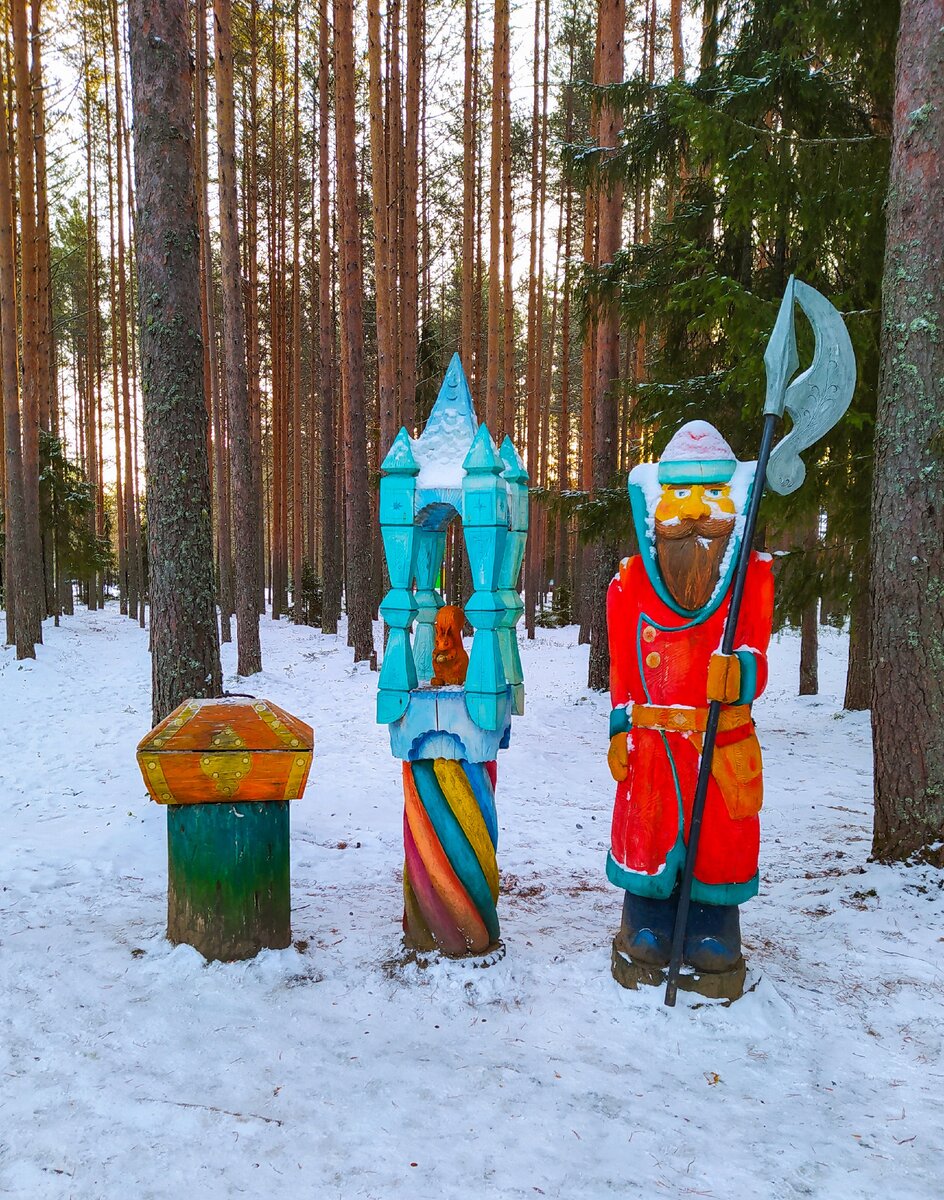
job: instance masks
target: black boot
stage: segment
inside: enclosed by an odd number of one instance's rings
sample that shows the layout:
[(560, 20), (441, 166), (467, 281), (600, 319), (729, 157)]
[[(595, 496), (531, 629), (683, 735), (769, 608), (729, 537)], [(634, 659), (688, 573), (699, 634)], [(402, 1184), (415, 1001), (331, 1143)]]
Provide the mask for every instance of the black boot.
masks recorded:
[(719, 973), (729, 971), (741, 961), (741, 941), (738, 905), (701, 904), (692, 902), (689, 910), (684, 948), (684, 961), (698, 972)]
[(666, 966), (670, 960), (672, 939), (676, 915), (677, 895), (666, 899), (656, 899), (639, 896), (627, 891), (624, 900), (621, 935), (621, 947), (633, 960), (657, 967)]

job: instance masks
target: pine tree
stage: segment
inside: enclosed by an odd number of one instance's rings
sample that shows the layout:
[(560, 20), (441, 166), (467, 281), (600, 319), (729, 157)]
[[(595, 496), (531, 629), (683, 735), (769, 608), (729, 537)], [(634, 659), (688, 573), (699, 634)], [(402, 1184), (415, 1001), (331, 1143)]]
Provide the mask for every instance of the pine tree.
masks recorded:
[(190, 74), (190, 29), (188, 0), (130, 0), (129, 15), (137, 207), (136, 231), (148, 518), (148, 546), (152, 624), (152, 705), (155, 724), (186, 698), (220, 695), (221, 675), (215, 608), (211, 508), (199, 301), (199, 247), (195, 181), (194, 120)]
[(373, 656), (371, 519), (368, 490), (364, 355), (363, 291), (358, 202), (354, 104), (355, 96), (353, 0), (334, 0), (337, 189), (339, 200), (339, 282), (342, 335), (342, 373), (344, 389), (344, 475), (346, 495), (345, 521), (347, 564), (346, 603), (349, 633), (355, 661), (368, 660)]
[(325, 633), (336, 634), (341, 610), (341, 566), (342, 560), (337, 498), (338, 393), (336, 380), (330, 199), (329, 143), (330, 121), (330, 53), (329, 0), (319, 0), (318, 69), (318, 106), (319, 219), (318, 364), (320, 403), (321, 478), (322, 586), (323, 597), (321, 627)]
[(258, 605), (259, 586), (258, 579), (259, 564), (255, 552), (259, 496), (254, 484), (252, 465), (252, 437), (246, 360), (244, 314), (240, 260), (236, 179), (232, 39), (232, 13), (230, 0), (214, 0), (214, 13), (222, 271), (223, 285), (223, 328), (230, 462), (230, 476), (232, 481), (235, 540), (240, 551), (235, 564), (234, 592), (237, 621), (238, 674), (246, 676), (262, 670)]
[(7, 135), (7, 116), (5, 96), (0, 97), (0, 243), (0, 381), (3, 405), (4, 559), (4, 600), (7, 621), (6, 642), (16, 644), (17, 659), (35, 658), (30, 615), (31, 594), (27, 569), (26, 510), (24, 487), (16, 315), (17, 311), (16, 262), (12, 175)]
[[(642, 70), (615, 93), (627, 118), (618, 153), (602, 167), (641, 200), (635, 238), (607, 264), (585, 273), (580, 287), (585, 304), (618, 287), (624, 329), (646, 331), (637, 361), (646, 367), (624, 381), (635, 425), (646, 434), (646, 452), (657, 454), (679, 424), (699, 416), (717, 423), (740, 458), (754, 457), (764, 392), (762, 353), (790, 272), (822, 291), (846, 316), (858, 363), (858, 384), (851, 411), (815, 451), (804, 488), (784, 502), (768, 497), (761, 517), (769, 532), (795, 531), (796, 568), (779, 572), (778, 619), (796, 621), (829, 579), (839, 611), (849, 611), (867, 552), (872, 425), (878, 376), (878, 323), (891, 87), (890, 54), (896, 23), (895, 4), (869, 3), (853, 12), (818, 0), (757, 0), (745, 14), (737, 2), (706, 4), (698, 74), (690, 78), (650, 79), (651, 37)], [(595, 517), (611, 529), (626, 526), (626, 495), (620, 486), (599, 500)], [(814, 553), (802, 551), (802, 532), (816, 513), (827, 514), (827, 539)], [(593, 151), (576, 157), (578, 166), (600, 170)], [(805, 327), (800, 329), (801, 358), (810, 356), (811, 340)], [(729, 48), (719, 53), (719, 30), (729, 30)], [(852, 637), (853, 652), (863, 647), (863, 637)], [(670, 213), (667, 194), (669, 182), (675, 195)], [(869, 614), (856, 607), (859, 623)]]
[(882, 370), (877, 417), (872, 525), (872, 713), (876, 799), (873, 852), (882, 860), (900, 860), (922, 853), (944, 867), (944, 476), (941, 382), (944, 377), (944, 347), (938, 330), (944, 299), (944, 267), (940, 253), (944, 220), (944, 3), (903, 0), (897, 53), (894, 119), (883, 296)]

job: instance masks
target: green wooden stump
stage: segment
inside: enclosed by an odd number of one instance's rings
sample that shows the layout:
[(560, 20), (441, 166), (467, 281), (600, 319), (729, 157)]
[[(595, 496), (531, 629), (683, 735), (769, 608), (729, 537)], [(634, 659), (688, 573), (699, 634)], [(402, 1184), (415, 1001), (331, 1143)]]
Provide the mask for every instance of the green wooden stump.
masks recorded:
[(291, 942), (290, 851), (289, 801), (302, 795), (312, 757), (313, 735), (308, 726), (265, 700), (231, 699), (186, 701), (148, 735), (138, 746), (138, 762), (152, 798), (167, 806), (168, 856), (168, 899), (167, 936), (172, 942), (192, 945), (209, 959), (232, 961), (251, 957), (263, 948), (286, 948)]
[(234, 960), (252, 957), (262, 948), (286, 948), (291, 942), (290, 860), (289, 807), (288, 801), (227, 804), (179, 805), (167, 807), (168, 856), (168, 900), (167, 935), (172, 942), (191, 944), (209, 959)]

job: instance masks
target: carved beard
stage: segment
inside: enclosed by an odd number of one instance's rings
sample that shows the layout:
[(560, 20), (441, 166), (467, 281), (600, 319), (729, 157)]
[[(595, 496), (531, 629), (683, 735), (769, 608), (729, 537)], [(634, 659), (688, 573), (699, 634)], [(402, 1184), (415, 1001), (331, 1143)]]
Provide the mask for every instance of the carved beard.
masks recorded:
[(721, 518), (705, 517), (696, 520), (679, 520), (676, 524), (655, 523), (657, 558), (662, 577), (671, 595), (679, 605), (687, 610), (696, 610), (708, 603), (719, 579), (720, 567), (734, 524), (734, 517)]

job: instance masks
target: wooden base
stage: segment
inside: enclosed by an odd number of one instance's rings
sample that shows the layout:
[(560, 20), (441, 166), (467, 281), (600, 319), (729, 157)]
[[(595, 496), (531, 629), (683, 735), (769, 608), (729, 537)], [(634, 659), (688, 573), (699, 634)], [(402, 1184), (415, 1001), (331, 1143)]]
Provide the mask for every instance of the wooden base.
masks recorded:
[(172, 942), (192, 945), (208, 959), (232, 961), (253, 957), (260, 949), (289, 947), (291, 940), (290, 859), (289, 854), (289, 805), (287, 801), (167, 806), (168, 851), (168, 912), (167, 935)]
[[(743, 996), (746, 977), (746, 965), (743, 956), (731, 970), (717, 973), (695, 972), (685, 967), (679, 977), (678, 986), (680, 990), (696, 993), (710, 999), (721, 999), (730, 1003)], [(612, 945), (611, 968), (614, 979), (624, 988), (635, 990), (641, 985), (645, 985), (664, 988), (667, 981), (667, 968), (654, 966), (634, 960), (619, 945), (620, 935), (616, 934)]]

